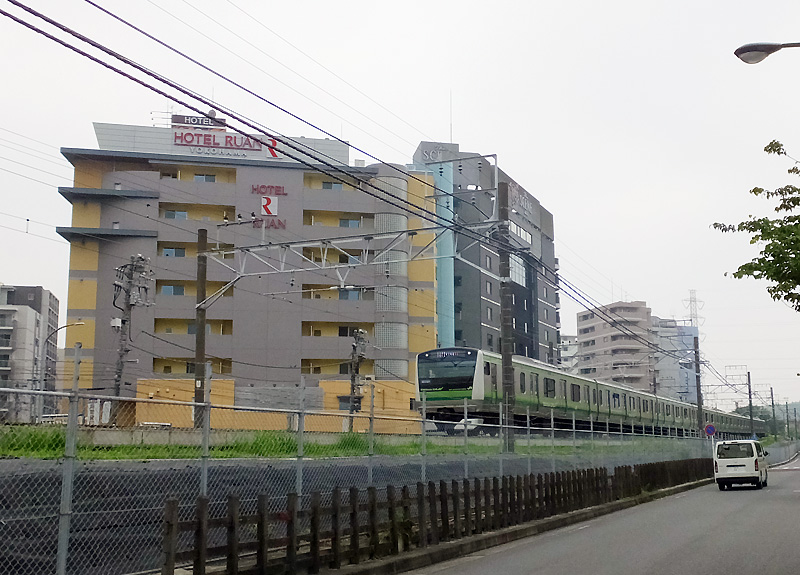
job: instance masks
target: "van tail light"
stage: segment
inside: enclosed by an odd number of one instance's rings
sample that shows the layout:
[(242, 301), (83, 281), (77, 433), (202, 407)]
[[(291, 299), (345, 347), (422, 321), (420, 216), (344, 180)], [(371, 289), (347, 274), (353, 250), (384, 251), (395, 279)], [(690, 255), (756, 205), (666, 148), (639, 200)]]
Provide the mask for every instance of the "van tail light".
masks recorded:
[(759, 469), (758, 459), (755, 459), (755, 471), (758, 471)]
[(714, 463), (714, 469), (715, 473), (718, 473), (718, 464), (716, 460)]

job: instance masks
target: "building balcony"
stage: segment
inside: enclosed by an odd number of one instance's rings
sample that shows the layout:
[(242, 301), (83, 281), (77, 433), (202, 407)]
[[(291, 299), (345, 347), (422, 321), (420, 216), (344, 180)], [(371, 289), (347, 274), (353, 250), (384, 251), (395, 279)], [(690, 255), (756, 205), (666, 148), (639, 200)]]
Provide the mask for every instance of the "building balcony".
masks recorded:
[[(193, 334), (182, 334), (156, 333), (157, 336), (167, 341), (154, 340), (154, 352), (161, 356), (169, 357), (170, 356), (194, 355), (196, 336)], [(210, 333), (206, 335), (206, 355), (218, 357), (231, 357), (233, 345), (233, 335), (222, 335)]]
[(66, 227), (57, 227), (56, 232), (68, 241), (72, 241), (84, 239), (101, 239), (108, 240), (130, 238), (150, 237), (154, 238), (158, 236), (158, 232), (154, 230), (130, 229), (104, 228)]
[(336, 359), (349, 358), (351, 354), (353, 341), (353, 337), (340, 337), (332, 336), (328, 337), (320, 336), (303, 336), (301, 340), (302, 352), (302, 357), (327, 358)]

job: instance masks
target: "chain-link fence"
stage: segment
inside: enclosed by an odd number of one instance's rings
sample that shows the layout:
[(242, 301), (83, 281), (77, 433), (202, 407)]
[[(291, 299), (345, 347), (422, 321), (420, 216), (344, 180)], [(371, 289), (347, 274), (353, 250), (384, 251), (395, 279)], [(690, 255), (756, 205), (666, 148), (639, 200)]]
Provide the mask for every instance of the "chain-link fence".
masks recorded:
[[(533, 426), (505, 426), (423, 420), (418, 414), (394, 416), (342, 411), (287, 410), (206, 404), (146, 398), (118, 400), (84, 393), (33, 392), (8, 389), (2, 393), (46, 395), (62, 415), (50, 415), (32, 423), (0, 426), (0, 573), (112, 575), (158, 571), (162, 558), (162, 525), (165, 500), (176, 497), (181, 521), (194, 516), (198, 495), (207, 496), (211, 516), (223, 514), (229, 495), (235, 494), (252, 513), (260, 496), (268, 495), (270, 512), (286, 509), (286, 494), (295, 493), (302, 499), (317, 491), (327, 498), (334, 488), (385, 486), (565, 471), (598, 467), (610, 468), (653, 462), (711, 457), (712, 441), (631, 433), (632, 427), (602, 421), (588, 429)], [(208, 537), (225, 537), (223, 531)]]

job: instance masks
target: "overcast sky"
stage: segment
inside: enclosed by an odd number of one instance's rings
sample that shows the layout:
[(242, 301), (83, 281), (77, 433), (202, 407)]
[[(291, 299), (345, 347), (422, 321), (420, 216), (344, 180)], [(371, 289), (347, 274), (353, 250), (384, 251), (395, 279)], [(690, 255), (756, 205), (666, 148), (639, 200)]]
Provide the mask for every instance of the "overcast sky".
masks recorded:
[[(96, 0), (101, 5), (301, 117), (388, 162), (407, 163), (420, 140), (455, 141), (464, 150), (498, 155), (500, 165), (554, 214), (562, 277), (600, 302), (645, 300), (659, 318), (687, 318), (689, 290), (696, 290), (700, 303), (702, 356), (721, 373), (730, 365), (747, 366), (762, 400), (773, 385), (777, 399), (800, 400), (799, 314), (766, 295), (767, 283), (724, 277), (758, 252), (745, 236), (721, 234), (709, 228), (714, 221), (739, 222), (750, 214), (769, 215), (770, 203), (747, 194), (754, 185), (769, 188), (792, 182), (791, 160), (765, 155), (763, 148), (772, 138), (782, 141), (790, 154), (800, 157), (800, 50), (787, 50), (748, 67), (733, 56), (734, 48), (752, 41), (800, 42), (800, 2), (644, 1), (413, 2), (125, 1)], [(96, 147), (92, 121), (151, 126), (169, 113), (189, 111), (1, 16), (3, 122), (0, 126), (0, 241), (0, 282), (40, 285), (52, 290), (67, 308), (68, 244), (54, 233), (55, 225), (69, 225), (71, 209), (55, 187), (71, 184), (71, 169), (58, 151), (60, 147)], [(109, 18), (83, 0), (30, 1), (30, 6), (129, 57), (281, 133), (294, 136), (325, 137), (190, 64)], [(707, 400), (722, 407), (747, 400), (705, 376)], [(562, 334), (574, 334), (578, 305), (562, 295)], [(52, 28), (3, 0), (0, 8), (46, 29)]]

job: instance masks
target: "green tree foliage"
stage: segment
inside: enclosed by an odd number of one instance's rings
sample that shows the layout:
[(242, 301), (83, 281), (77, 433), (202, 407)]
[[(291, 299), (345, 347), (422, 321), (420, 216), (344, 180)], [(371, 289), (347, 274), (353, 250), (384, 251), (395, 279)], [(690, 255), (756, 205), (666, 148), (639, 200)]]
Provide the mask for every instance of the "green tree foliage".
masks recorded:
[[(714, 223), (713, 227), (723, 232), (745, 232), (751, 235), (750, 244), (758, 244), (762, 248), (759, 256), (742, 265), (731, 275), (738, 279), (749, 277), (766, 280), (772, 283), (766, 290), (774, 300), (783, 300), (790, 304), (796, 311), (800, 311), (800, 215), (794, 212), (800, 205), (800, 188), (792, 185), (787, 185), (770, 191), (759, 187), (751, 189), (750, 194), (777, 201), (774, 211), (783, 216), (772, 219), (764, 217), (758, 218), (751, 216), (747, 220), (737, 224)], [(774, 140), (763, 149), (769, 154), (782, 155), (794, 160), (788, 155), (780, 142)], [(787, 171), (793, 175), (800, 175), (797, 159), (795, 165)]]

